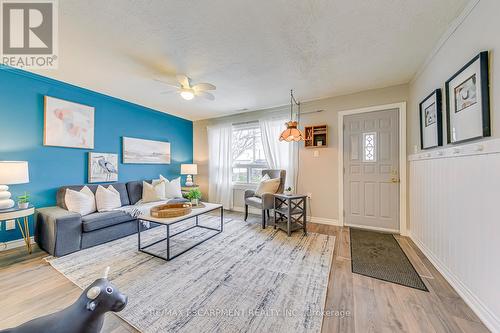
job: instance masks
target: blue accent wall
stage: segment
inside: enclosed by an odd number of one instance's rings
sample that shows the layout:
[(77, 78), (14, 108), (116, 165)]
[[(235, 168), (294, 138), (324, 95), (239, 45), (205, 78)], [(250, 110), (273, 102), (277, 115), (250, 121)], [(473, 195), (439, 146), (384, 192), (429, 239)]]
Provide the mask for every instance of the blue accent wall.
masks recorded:
[[(31, 202), (36, 207), (54, 206), (58, 186), (87, 183), (88, 161), (88, 152), (118, 153), (119, 157), (119, 182), (156, 178), (160, 173), (170, 179), (180, 175), (180, 163), (192, 163), (193, 151), (193, 127), (190, 121), (92, 91), (24, 71), (0, 66), (0, 160), (21, 160), (29, 162), (30, 184), (9, 185), (13, 198), (26, 191), (31, 194)], [(43, 146), (44, 114), (44, 95), (50, 96), (95, 107), (94, 150)], [(123, 136), (171, 142), (171, 165), (121, 164), (122, 153), (121, 149)], [(4, 221), (0, 226), (0, 243), (21, 238), (20, 230), (6, 231)]]

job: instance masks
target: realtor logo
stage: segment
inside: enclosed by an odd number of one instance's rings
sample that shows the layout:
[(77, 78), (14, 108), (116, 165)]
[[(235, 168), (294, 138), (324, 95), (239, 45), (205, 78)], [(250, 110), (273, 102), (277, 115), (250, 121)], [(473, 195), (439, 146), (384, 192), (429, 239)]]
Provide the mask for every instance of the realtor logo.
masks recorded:
[(57, 4), (56, 0), (47, 0), (43, 1), (31, 0), (0, 0), (1, 8), (2, 28), (1, 39), (2, 50), (1, 54), (2, 58), (2, 64), (13, 67), (46, 69), (51, 68), (57, 68)]

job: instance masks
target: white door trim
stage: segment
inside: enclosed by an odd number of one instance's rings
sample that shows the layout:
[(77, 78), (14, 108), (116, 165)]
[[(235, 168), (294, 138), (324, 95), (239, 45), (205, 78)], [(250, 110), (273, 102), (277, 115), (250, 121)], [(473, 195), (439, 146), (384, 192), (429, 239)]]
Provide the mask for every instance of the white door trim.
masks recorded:
[(399, 204), (399, 215), (400, 224), (399, 233), (405, 237), (407, 234), (407, 228), (406, 224), (407, 216), (407, 175), (406, 138), (406, 102), (375, 106), (338, 112), (338, 173), (339, 195), (339, 221), (340, 225), (344, 225), (344, 166), (344, 130), (343, 125), (345, 116), (355, 114), (380, 111), (392, 109), (399, 109), (399, 175), (400, 179)]

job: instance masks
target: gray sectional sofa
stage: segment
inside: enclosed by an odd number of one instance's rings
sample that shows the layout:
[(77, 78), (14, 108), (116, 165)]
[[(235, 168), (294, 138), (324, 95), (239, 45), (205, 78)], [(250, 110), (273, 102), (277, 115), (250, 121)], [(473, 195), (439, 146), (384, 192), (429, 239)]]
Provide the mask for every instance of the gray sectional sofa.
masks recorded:
[[(136, 218), (122, 211), (97, 212), (84, 216), (67, 210), (64, 200), (66, 189), (72, 189), (78, 191), (86, 185), (77, 185), (73, 186), (65, 186), (58, 189), (56, 201), (57, 206), (37, 209), (35, 229), (35, 240), (40, 248), (54, 256), (61, 256), (130, 235), (137, 232), (137, 222)], [(142, 181), (133, 181), (126, 183), (112, 183), (113, 187), (119, 192), (122, 206), (135, 205), (142, 197)], [(87, 185), (95, 194), (99, 185)], [(174, 201), (181, 202), (186, 200), (182, 198), (175, 198)], [(151, 179), (146, 181), (151, 183)]]

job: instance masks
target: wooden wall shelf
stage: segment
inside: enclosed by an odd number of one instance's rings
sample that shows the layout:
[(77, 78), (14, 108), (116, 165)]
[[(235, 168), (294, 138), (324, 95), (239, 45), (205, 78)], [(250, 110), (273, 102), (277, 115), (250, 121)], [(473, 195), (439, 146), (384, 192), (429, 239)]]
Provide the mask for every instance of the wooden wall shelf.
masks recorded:
[(312, 126), (304, 126), (305, 142), (305, 148), (324, 148), (328, 146), (328, 125), (314, 125)]

